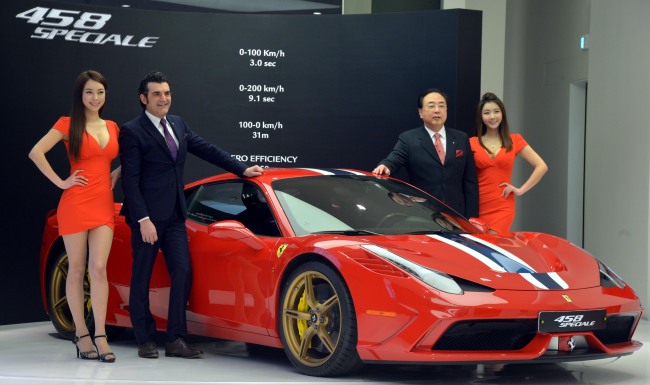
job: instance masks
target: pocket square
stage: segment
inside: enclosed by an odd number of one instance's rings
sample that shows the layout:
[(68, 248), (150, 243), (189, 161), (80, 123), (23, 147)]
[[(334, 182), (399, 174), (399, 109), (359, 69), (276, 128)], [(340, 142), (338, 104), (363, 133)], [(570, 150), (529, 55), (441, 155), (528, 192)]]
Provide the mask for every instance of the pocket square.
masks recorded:
[(456, 157), (460, 157), (464, 156), (464, 151), (462, 150), (456, 150), (455, 155)]

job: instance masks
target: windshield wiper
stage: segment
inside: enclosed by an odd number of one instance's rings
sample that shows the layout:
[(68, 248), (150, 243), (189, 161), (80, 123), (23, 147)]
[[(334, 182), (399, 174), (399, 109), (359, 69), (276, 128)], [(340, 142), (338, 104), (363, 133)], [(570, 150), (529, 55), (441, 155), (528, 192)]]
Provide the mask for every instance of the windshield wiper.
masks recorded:
[(379, 233), (374, 232), (367, 230), (360, 229), (358, 230), (328, 230), (312, 232), (311, 234), (339, 234), (348, 236), (369, 235), (382, 235)]

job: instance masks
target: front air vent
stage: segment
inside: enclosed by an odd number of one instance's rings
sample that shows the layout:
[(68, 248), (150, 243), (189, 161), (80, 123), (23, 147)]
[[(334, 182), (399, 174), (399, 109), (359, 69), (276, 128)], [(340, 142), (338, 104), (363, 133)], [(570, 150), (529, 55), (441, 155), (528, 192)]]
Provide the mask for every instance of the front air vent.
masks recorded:
[(526, 346), (536, 336), (537, 328), (537, 321), (533, 319), (531, 320), (505, 320), (483, 321), (464, 321), (456, 323), (449, 327), (433, 346), (432, 350), (461, 351), (510, 351), (519, 350)]
[(605, 329), (597, 330), (592, 333), (604, 344), (606, 345), (625, 342), (629, 341), (631, 337), (631, 332), (635, 321), (635, 317), (631, 315), (622, 315), (618, 316), (608, 316)]

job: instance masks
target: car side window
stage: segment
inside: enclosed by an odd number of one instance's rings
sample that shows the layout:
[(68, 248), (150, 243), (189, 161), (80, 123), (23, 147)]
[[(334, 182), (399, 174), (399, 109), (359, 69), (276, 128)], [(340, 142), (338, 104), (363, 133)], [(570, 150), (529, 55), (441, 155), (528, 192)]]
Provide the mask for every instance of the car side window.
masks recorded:
[(194, 192), (188, 205), (188, 219), (207, 225), (219, 221), (233, 219), (235, 215), (239, 213), (245, 209), (240, 197), (242, 186), (241, 182), (233, 183), (220, 183), (208, 185), (203, 185)]
[(243, 181), (234, 181), (204, 185), (191, 194), (188, 206), (188, 219), (203, 224), (208, 225), (214, 222), (226, 220), (237, 220), (257, 235), (280, 237), (280, 231), (265, 197), (261, 190), (254, 184)]

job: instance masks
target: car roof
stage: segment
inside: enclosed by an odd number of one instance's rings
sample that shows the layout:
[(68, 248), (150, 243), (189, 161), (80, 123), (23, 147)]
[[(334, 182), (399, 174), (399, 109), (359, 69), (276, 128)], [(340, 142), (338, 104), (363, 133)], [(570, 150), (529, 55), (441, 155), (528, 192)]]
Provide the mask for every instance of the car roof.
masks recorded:
[[(369, 176), (374, 175), (369, 172), (354, 169), (332, 168), (265, 168), (264, 174), (255, 178), (262, 183), (270, 183), (275, 180), (282, 179), (286, 179), (300, 177), (336, 175), (365, 175)], [(193, 182), (187, 185), (186, 188), (190, 188), (202, 184), (233, 179), (238, 179), (238, 177), (231, 173), (223, 173)]]

